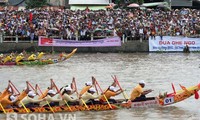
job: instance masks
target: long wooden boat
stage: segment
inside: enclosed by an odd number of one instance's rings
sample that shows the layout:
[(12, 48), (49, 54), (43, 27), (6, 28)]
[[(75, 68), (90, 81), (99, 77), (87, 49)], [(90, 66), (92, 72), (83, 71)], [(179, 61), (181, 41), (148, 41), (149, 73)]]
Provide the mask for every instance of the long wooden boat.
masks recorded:
[(0, 65), (4, 65), (8, 66), (13, 65), (42, 65), (53, 64), (62, 62), (68, 59), (72, 56), (74, 55), (77, 50), (77, 49), (78, 48), (74, 49), (71, 53), (67, 54), (60, 53), (62, 54), (62, 58), (60, 58), (60, 54), (57, 59), (49, 58), (50, 59), (46, 59), (31, 61), (27, 61), (29, 60), (22, 61), (18, 63), (14, 62), (15, 61), (12, 62), (0, 63)]
[[(182, 88), (183, 89), (175, 93), (167, 94), (167, 95), (163, 97), (159, 96), (154, 99), (143, 101), (127, 103), (127, 102), (120, 100), (121, 102), (115, 104), (111, 104), (111, 108), (108, 104), (100, 104), (88, 105), (88, 108), (86, 108), (85, 106), (76, 105), (70, 106), (70, 108), (67, 106), (58, 106), (52, 107), (52, 108), (54, 112), (59, 112), (84, 111), (88, 111), (89, 108), (90, 111), (96, 111), (111, 110), (115, 110), (123, 108), (135, 108), (154, 107), (160, 107), (169, 105), (174, 104), (178, 102), (180, 102), (192, 96), (197, 92), (200, 90), (200, 84), (198, 84), (198, 85), (187, 88), (181, 86)], [(28, 113), (48, 113), (52, 112), (52, 110), (48, 107), (36, 107), (34, 108), (28, 108), (26, 109), (30, 112)], [(5, 109), (6, 113), (15, 113), (13, 112), (20, 113), (27, 113), (27, 111), (23, 108), (12, 108), (10, 109)], [(4, 111), (0, 111), (2, 114), (3, 112)]]

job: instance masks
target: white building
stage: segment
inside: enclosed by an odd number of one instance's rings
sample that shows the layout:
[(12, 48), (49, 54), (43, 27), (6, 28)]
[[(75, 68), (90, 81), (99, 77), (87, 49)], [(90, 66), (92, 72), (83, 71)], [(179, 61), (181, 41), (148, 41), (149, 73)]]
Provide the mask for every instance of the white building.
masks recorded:
[(109, 0), (69, 0), (70, 9), (75, 10), (79, 9), (82, 10), (86, 9), (87, 7), (92, 10), (105, 9), (106, 9), (105, 6), (109, 5), (110, 1), (109, 3)]

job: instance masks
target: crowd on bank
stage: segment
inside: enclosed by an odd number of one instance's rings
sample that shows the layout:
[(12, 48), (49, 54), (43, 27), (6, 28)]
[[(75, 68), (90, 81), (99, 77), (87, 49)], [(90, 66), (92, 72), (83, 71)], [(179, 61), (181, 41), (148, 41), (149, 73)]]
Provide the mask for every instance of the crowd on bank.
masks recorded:
[(18, 35), (22, 40), (31, 40), (38, 39), (38, 36), (61, 36), (65, 39), (76, 40), (74, 39), (85, 40), (90, 40), (92, 36), (96, 37), (109, 36), (121, 36), (127, 37), (132, 40), (137, 39), (148, 39), (150, 36), (153, 40), (157, 36), (180, 36), (191, 36), (199, 34), (200, 26), (200, 11), (195, 9), (190, 9), (183, 9), (169, 10), (167, 11), (159, 9), (147, 9), (143, 10), (137, 9), (117, 9), (101, 10), (93, 11), (88, 9), (84, 10), (80, 10), (74, 11), (66, 9), (60, 10), (35, 9), (31, 10), (9, 11), (4, 11), (0, 12), (0, 32), (5, 36), (14, 36)]

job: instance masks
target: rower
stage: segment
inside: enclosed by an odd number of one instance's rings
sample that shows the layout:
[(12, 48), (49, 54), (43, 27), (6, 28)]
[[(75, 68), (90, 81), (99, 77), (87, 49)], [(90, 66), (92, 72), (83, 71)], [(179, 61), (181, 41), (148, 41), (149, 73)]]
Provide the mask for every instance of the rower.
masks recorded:
[(11, 62), (13, 58), (12, 54), (7, 56), (6, 57), (5, 59), (4, 57), (3, 63), (5, 64), (7, 62)]
[(38, 107), (39, 106), (39, 102), (43, 101), (43, 99), (39, 100), (34, 99), (34, 98), (36, 95), (34, 91), (29, 91), (27, 96), (21, 100), (18, 106), (21, 107), (23, 107), (23, 103), (27, 108)]
[[(47, 96), (49, 90), (53, 89), (54, 87), (53, 83), (51, 82), (50, 88), (49, 86), (38, 99), (42, 99)], [(52, 80), (51, 78), (50, 80)]]
[(43, 98), (47, 101), (44, 101), (40, 102), (40, 106), (47, 107), (48, 107), (48, 103), (46, 102), (49, 102), (50, 106), (58, 106), (60, 101), (63, 99), (59, 99), (55, 98), (56, 92), (53, 90), (49, 90), (46, 97)]
[(116, 103), (118, 102), (114, 99), (112, 99), (110, 98), (118, 95), (123, 92), (121, 89), (115, 90), (117, 89), (113, 86), (110, 86), (104, 93), (105, 97), (102, 95), (100, 99), (101, 103), (105, 103), (106, 101), (106, 97), (110, 103)]
[(100, 100), (94, 100), (97, 99), (101, 96), (97, 96), (93, 94), (97, 92), (96, 91), (93, 87), (91, 88), (82, 95), (81, 98), (82, 100), (79, 101), (79, 104), (82, 105), (84, 104), (83, 101), (88, 105), (97, 104), (101, 103), (98, 101)]
[(146, 96), (144, 96), (151, 92), (154, 90), (148, 89), (150, 90), (145, 90), (144, 92), (143, 88), (145, 87), (145, 81), (143, 80), (141, 80), (137, 86), (132, 90), (131, 96), (129, 100), (130, 101), (134, 102), (141, 101), (145, 101), (146, 100)]
[(35, 61), (36, 60), (36, 56), (37, 55), (33, 54), (28, 57), (28, 61)]
[(5, 97), (1, 100), (0, 101), (0, 102), (4, 109), (5, 108), (12, 108), (14, 103), (18, 100), (17, 99), (14, 95), (10, 95)]
[(16, 57), (15, 62), (17, 63), (21, 62), (24, 58), (24, 57), (23, 53), (21, 53)]
[(24, 91), (21, 92), (19, 96), (17, 96), (18, 99), (15, 104), (17, 106), (19, 106), (20, 101), (26, 97), (29, 92), (29, 87), (27, 83), (27, 87), (22, 90)]
[[(62, 98), (63, 100), (59, 102), (59, 105), (62, 106), (66, 104), (65, 101), (70, 105), (76, 105), (76, 103), (77, 99), (75, 99), (72, 97), (70, 96), (76, 91), (71, 91), (73, 90), (69, 87), (65, 87), (64, 89), (63, 87), (63, 92), (60, 93), (62, 93)], [(60, 100), (61, 96), (58, 97)]]
[(38, 53), (37, 59), (39, 60), (43, 57), (45, 53), (43, 52), (39, 52), (41, 53)]
[(4, 90), (0, 96), (0, 100), (2, 100), (4, 97), (9, 96), (14, 93), (12, 91), (10, 84), (9, 86), (8, 84), (8, 87)]
[(87, 82), (86, 81), (85, 86), (81, 91), (79, 95), (80, 97), (92, 87), (92, 83), (91, 82)]
[(4, 55), (2, 54), (0, 54), (0, 63), (3, 63), (3, 59)]

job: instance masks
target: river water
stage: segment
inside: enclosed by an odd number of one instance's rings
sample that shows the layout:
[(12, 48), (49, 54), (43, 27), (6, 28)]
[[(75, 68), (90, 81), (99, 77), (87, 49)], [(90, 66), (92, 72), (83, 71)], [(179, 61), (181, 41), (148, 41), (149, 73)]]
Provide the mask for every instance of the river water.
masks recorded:
[[(53, 78), (56, 84), (60, 87), (71, 82), (73, 76), (75, 77), (77, 82), (77, 86), (79, 90), (83, 87), (85, 82), (91, 81), (91, 76), (95, 77), (103, 89), (108, 87), (113, 81), (110, 75), (117, 75), (119, 81), (122, 87), (127, 90), (125, 91), (129, 96), (133, 87), (135, 87), (140, 80), (145, 80), (146, 84), (145, 88), (155, 90), (147, 96), (157, 96), (161, 92), (172, 92), (171, 83), (174, 83), (176, 90), (180, 89), (179, 84), (181, 84), (187, 87), (195, 85), (199, 83), (200, 73), (200, 53), (194, 53), (187, 54), (179, 53), (109, 53), (105, 54), (101, 53), (97, 53), (95, 54), (76, 54), (72, 57), (66, 61), (61, 63), (57, 64), (42, 66), (18, 66), (0, 67), (0, 76), (1, 84), (0, 90), (2, 91), (7, 85), (7, 81), (10, 80), (21, 90), (25, 87), (25, 81), (29, 81), (34, 84), (38, 83), (43, 90), (48, 87), (50, 83), (49, 79)], [(139, 109), (123, 109), (117, 110), (105, 111), (93, 112), (95, 111), (77, 112), (71, 114), (75, 115), (77, 120), (92, 120), (96, 119), (101, 120), (120, 120), (122, 119), (127, 120), (131, 119), (144, 120), (165, 120), (169, 119), (194, 120), (200, 120), (200, 100), (197, 100), (192, 97), (179, 103), (164, 107), (157, 108)], [(5, 120), (6, 116), (2, 114), (0, 117), (1, 120)], [(120, 94), (117, 98), (124, 98)], [(56, 119), (60, 119), (58, 116)]]

